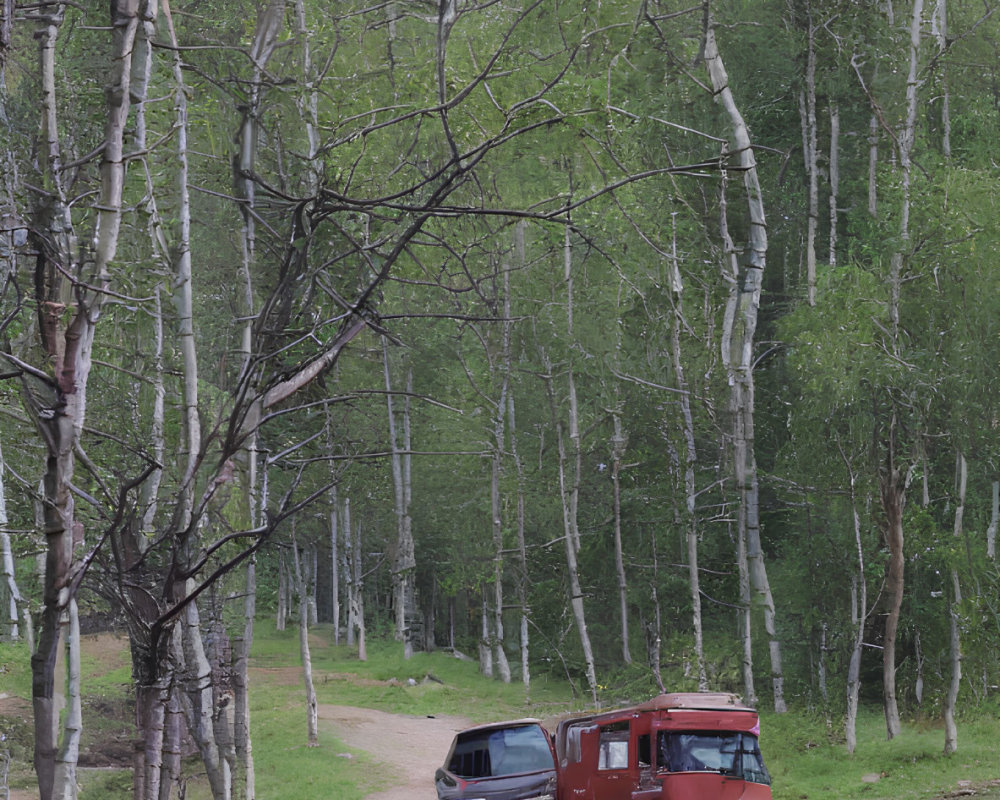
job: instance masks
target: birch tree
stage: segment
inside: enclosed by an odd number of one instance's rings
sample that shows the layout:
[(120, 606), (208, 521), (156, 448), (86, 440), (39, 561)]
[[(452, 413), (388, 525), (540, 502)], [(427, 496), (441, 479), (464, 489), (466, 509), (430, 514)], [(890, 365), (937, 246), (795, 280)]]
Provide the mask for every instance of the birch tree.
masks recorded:
[(307, 726), (307, 746), (312, 747), (318, 746), (318, 708), (313, 676), (309, 639), (309, 615), (307, 589), (307, 581), (302, 568), (302, 557), (293, 529), (292, 538), (292, 557), (295, 569), (296, 588), (299, 610), (299, 641), (306, 698)]
[(736, 487), (739, 493), (738, 521), (741, 541), (745, 538), (750, 577), (754, 591), (763, 608), (771, 662), (772, 687), (775, 711), (785, 712), (781, 650), (775, 626), (776, 612), (766, 571), (760, 535), (758, 484), (754, 451), (754, 383), (753, 378), (754, 340), (761, 289), (761, 282), (767, 254), (767, 235), (762, 196), (752, 144), (745, 122), (733, 95), (716, 41), (713, 21), (706, 3), (704, 57), (715, 97), (729, 118), (732, 126), (733, 154), (743, 173), (749, 221), (746, 249), (740, 255), (731, 246), (727, 251), (729, 263), (724, 276), (730, 286), (730, 298), (726, 309), (722, 345), (722, 356), (728, 372), (731, 389), (730, 407), (733, 418), (733, 455)]
[[(64, 630), (62, 615), (74, 606), (74, 594), (81, 576), (78, 547), (82, 546), (83, 531), (76, 518), (71, 488), (77, 451), (86, 417), (86, 401), (95, 329), (111, 284), (110, 264), (118, 248), (125, 167), (124, 154), (125, 128), (131, 101), (130, 83), (133, 46), (139, 23), (138, 4), (123, 0), (110, 4), (113, 62), (106, 99), (104, 139), (99, 170), (102, 186), (96, 198), (92, 256), (82, 257), (61, 171), (63, 162), (57, 106), (55, 55), (57, 38), (66, 14), (62, 4), (44, 4), (40, 10), (37, 34), (42, 82), (40, 176), (45, 194), (35, 201), (32, 227), (40, 260), (37, 270), (40, 344), (47, 370), (17, 363), (25, 387), (24, 398), (48, 453), (44, 480), (44, 524), (47, 552), (41, 631), (32, 664), (32, 689), (35, 735), (35, 764), (41, 800), (76, 797), (75, 769), (80, 733), (78, 714), (69, 715), (61, 744), (57, 747), (58, 712), (55, 679), (61, 644), (66, 643), (70, 664), (78, 663), (79, 636)], [(79, 696), (79, 686), (69, 685), (68, 695)], [(68, 670), (69, 679), (79, 681), (78, 669)]]
[[(883, 653), (883, 690), (887, 738), (892, 739), (901, 731), (896, 689), (896, 642), (904, 591), (904, 570), (903, 513), (906, 479), (896, 451), (896, 413), (894, 409), (887, 440), (887, 460), (882, 479), (881, 496), (888, 529), (887, 537), (890, 555), (885, 587), (889, 602)], [(891, 254), (889, 277), (889, 311), (892, 351), (897, 356), (901, 353), (900, 320), (900, 300), (903, 278), (904, 263), (909, 254), (912, 154), (915, 139), (918, 90), (918, 75), (923, 7), (923, 0), (914, 0), (909, 31), (909, 63), (906, 86), (905, 118), (898, 140), (898, 150), (902, 196), (899, 218), (898, 245)]]

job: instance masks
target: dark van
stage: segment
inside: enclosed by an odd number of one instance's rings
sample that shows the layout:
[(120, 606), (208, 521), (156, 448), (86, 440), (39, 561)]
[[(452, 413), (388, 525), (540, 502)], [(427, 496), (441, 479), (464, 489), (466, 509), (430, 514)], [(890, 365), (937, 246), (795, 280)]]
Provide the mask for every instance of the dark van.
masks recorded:
[(556, 800), (556, 770), (554, 752), (550, 736), (536, 719), (524, 719), (483, 725), (461, 731), (455, 737), (445, 763), (435, 774), (435, 783), (439, 800)]
[(676, 693), (661, 695), (644, 704), (562, 720), (556, 727), (555, 744), (559, 771), (557, 800), (771, 800), (770, 778), (758, 747), (759, 719), (756, 711), (742, 704), (736, 695), (720, 693)]

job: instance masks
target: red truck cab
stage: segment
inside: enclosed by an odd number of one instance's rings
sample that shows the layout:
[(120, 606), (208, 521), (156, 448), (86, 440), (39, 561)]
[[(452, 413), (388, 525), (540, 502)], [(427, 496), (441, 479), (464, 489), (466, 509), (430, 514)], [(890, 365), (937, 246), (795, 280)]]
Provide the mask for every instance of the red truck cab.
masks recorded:
[(562, 720), (556, 728), (555, 743), (558, 765), (558, 800), (771, 800), (770, 779), (758, 747), (759, 719), (756, 711), (742, 704), (736, 695), (720, 693), (676, 693), (661, 695), (640, 705)]

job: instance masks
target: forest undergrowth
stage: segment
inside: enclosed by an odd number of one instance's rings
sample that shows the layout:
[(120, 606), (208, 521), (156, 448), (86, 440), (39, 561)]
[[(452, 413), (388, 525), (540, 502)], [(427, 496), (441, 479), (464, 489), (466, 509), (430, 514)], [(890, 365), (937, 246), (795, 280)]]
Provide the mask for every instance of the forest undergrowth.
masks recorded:
[[(761, 745), (773, 779), (773, 800), (934, 800), (959, 797), (1000, 798), (1000, 759), (995, 746), (999, 727), (997, 707), (983, 708), (959, 721), (959, 752), (947, 757), (942, 753), (943, 729), (938, 719), (909, 717), (898, 738), (886, 742), (881, 708), (865, 708), (859, 719), (857, 752), (848, 756), (837, 716), (794, 707), (785, 715), (761, 712)], [(400, 647), (392, 641), (369, 642), (369, 661), (360, 663), (353, 648), (334, 646), (328, 625), (314, 628), (311, 647), (318, 699), (321, 704), (360, 706), (394, 714), (419, 715), (461, 715), (476, 722), (532, 716), (550, 720), (584, 705), (566, 681), (541, 674), (533, 678), (529, 701), (521, 683), (506, 684), (480, 676), (475, 665), (444, 652), (420, 653), (404, 661)], [(331, 725), (322, 730), (319, 747), (307, 748), (296, 630), (276, 631), (270, 621), (259, 624), (255, 640), (252, 674), (253, 738), (258, 798), (317, 796), (360, 800), (375, 789), (371, 756), (354, 748)], [(132, 706), (127, 638), (111, 634), (84, 637), (84, 742), (81, 798), (116, 800), (131, 797)], [(30, 668), (26, 645), (1, 644), (0, 649), (0, 752), (10, 755), (9, 785), (12, 800), (27, 800), (37, 796), (31, 764)], [(185, 795), (192, 800), (211, 797), (193, 758)], [(439, 765), (427, 764), (428, 777)]]

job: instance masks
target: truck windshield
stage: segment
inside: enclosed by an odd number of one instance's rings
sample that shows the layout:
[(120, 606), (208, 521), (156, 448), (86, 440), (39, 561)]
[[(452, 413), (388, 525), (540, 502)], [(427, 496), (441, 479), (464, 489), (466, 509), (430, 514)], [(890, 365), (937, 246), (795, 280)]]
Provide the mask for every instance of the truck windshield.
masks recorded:
[(726, 732), (688, 732), (660, 731), (657, 740), (657, 769), (673, 772), (706, 771), (735, 776), (754, 783), (770, 784), (770, 778), (763, 762), (756, 737), (748, 733)]

